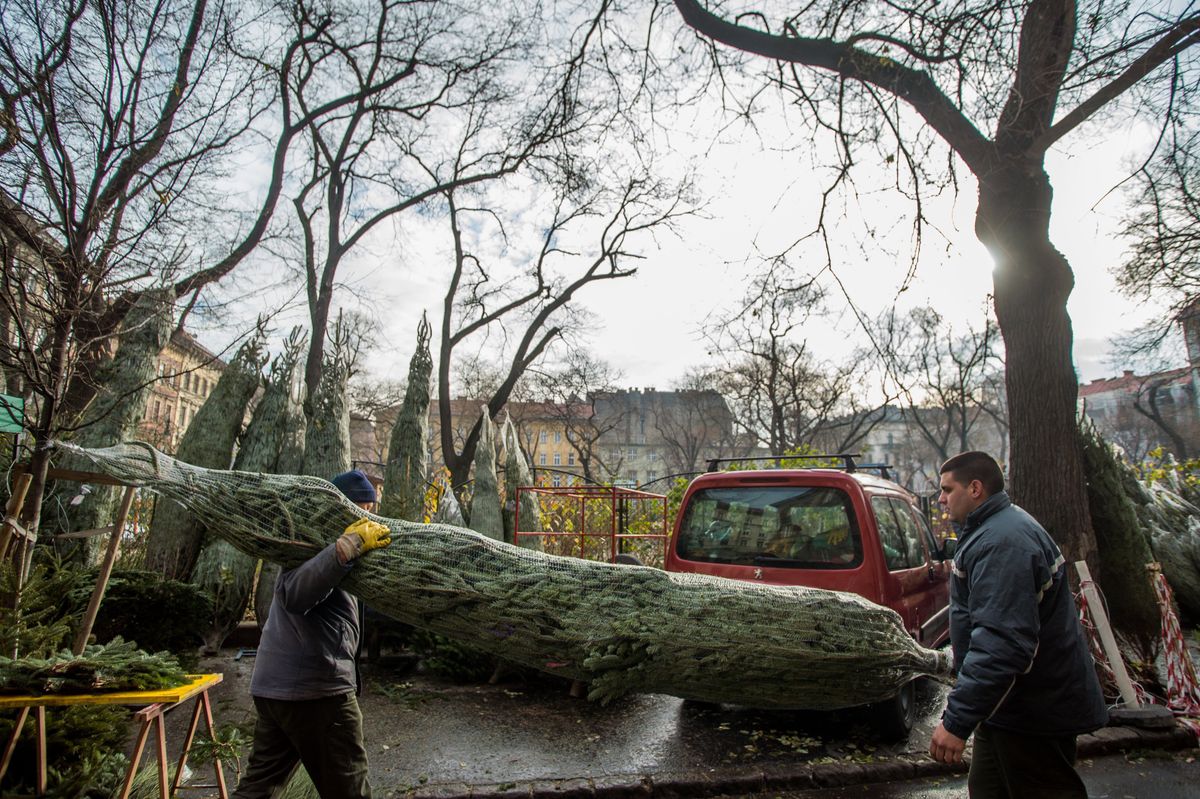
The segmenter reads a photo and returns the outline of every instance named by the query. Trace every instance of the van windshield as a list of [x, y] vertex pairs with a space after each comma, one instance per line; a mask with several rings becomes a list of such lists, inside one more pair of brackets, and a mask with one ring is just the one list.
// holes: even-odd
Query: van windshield
[[789, 486], [743, 487], [700, 489], [689, 501], [676, 543], [676, 554], [684, 560], [745, 565], [796, 568], [845, 569], [857, 567], [862, 561], [862, 548], [859, 530], [854, 522], [849, 496], [838, 488]]

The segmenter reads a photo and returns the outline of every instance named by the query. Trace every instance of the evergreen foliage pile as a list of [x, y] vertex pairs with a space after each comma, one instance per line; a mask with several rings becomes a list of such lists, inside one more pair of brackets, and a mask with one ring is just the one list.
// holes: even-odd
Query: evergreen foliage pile
[[[189, 661], [193, 660], [212, 613], [212, 600], [199, 588], [192, 584], [166, 578], [154, 571], [121, 569], [112, 573], [93, 628], [93, 639], [103, 642], [117, 636], [134, 641], [146, 651], [168, 650]], [[73, 606], [83, 609], [96, 579], [96, 572], [91, 570], [87, 584], [72, 597]]]
[[1141, 494], [1132, 470], [1120, 460], [1089, 419], [1083, 417], [1080, 427], [1080, 440], [1083, 451], [1090, 513], [1097, 540], [1100, 564], [1099, 577], [1106, 597], [1111, 622], [1115, 629], [1132, 639], [1145, 642], [1155, 639], [1159, 634], [1160, 616], [1150, 580], [1145, 565], [1154, 561], [1149, 539], [1141, 524], [1131, 490]]
[[322, 549], [356, 519], [371, 516], [392, 529], [392, 545], [364, 556], [341, 586], [395, 619], [466, 643], [522, 665], [590, 683], [589, 697], [606, 702], [630, 692], [660, 692], [687, 698], [762, 707], [830, 709], [882, 701], [919, 675], [947, 676], [950, 665], [946, 654], [922, 648], [908, 635], [898, 614], [851, 594], [796, 587], [773, 586], [552, 556], [512, 546], [460, 528], [411, 523], [374, 516], [349, 503], [331, 483], [315, 478], [204, 470], [174, 460], [145, 445], [136, 443], [103, 450], [73, 450], [94, 460], [97, 468], [123, 481], [144, 486], [182, 502], [213, 530], [247, 553], [294, 567]]
[[1182, 615], [1188, 621], [1200, 621], [1200, 491], [1196, 484], [1196, 475], [1178, 464], [1166, 463], [1146, 470], [1144, 483], [1136, 484], [1142, 495], [1138, 508], [1141, 521], [1149, 533], [1155, 555], [1172, 590]]
[[174, 687], [187, 684], [188, 678], [173, 655], [165, 652], [150, 654], [139, 649], [133, 641], [126, 642], [118, 636], [105, 644], [87, 646], [81, 655], [75, 655], [67, 648], [47, 658], [34, 657], [14, 659], [0, 656], [0, 693], [21, 695], [74, 694], [143, 690]]

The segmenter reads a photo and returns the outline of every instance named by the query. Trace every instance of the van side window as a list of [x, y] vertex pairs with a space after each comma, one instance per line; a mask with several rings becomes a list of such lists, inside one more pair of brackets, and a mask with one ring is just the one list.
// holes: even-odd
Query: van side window
[[912, 509], [907, 503], [893, 498], [891, 501], [900, 524], [901, 532], [904, 540], [908, 565], [912, 567], [920, 566], [926, 563], [925, 548], [922, 543], [923, 534], [914, 517]]
[[[874, 496], [871, 503], [875, 512], [881, 545], [888, 570], [895, 571], [907, 569], [922, 565], [924, 561], [923, 557], [914, 558], [913, 544], [920, 553], [919, 538], [905, 534], [908, 532], [897, 517], [897, 511], [903, 509], [896, 506], [890, 498], [883, 496]], [[909, 518], [909, 527], [912, 533], [917, 534], [914, 522]]]

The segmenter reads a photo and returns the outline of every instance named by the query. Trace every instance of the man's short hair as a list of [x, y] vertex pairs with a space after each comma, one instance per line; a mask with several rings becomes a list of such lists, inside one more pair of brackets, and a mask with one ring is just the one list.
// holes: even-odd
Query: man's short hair
[[1005, 490], [1004, 477], [1000, 466], [992, 456], [980, 451], [969, 451], [954, 456], [945, 461], [939, 470], [940, 474], [950, 473], [953, 479], [964, 485], [968, 485], [978, 479], [989, 496]]

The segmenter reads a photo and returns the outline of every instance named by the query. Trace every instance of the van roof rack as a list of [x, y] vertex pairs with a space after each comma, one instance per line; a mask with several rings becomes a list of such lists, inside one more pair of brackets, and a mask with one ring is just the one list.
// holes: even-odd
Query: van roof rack
[[869, 470], [878, 472], [881, 478], [887, 480], [893, 480], [890, 469], [892, 467], [886, 463], [862, 463], [856, 465], [859, 470]]
[[[839, 468], [848, 473], [856, 472], [861, 467], [855, 462], [856, 455], [848, 453], [814, 453], [801, 455], [776, 455], [722, 458], [712, 458], [707, 461], [706, 472], [713, 472], [720, 471], [720, 464], [727, 463], [762, 461], [775, 461], [805, 459], [837, 459], [842, 461], [842, 466], [833, 468]], [[880, 466], [872, 464], [874, 469]]]

